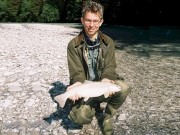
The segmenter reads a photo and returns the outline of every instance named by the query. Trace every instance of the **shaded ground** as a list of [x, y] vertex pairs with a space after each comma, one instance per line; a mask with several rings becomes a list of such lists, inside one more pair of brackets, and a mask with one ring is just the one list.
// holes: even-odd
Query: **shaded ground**
[[[120, 116], [116, 118], [115, 122], [119, 122], [117, 121], [120, 120], [120, 125], [116, 125], [117, 133], [135, 135], [178, 135], [180, 132], [180, 65], [180, 33], [179, 29], [163, 27], [152, 27], [148, 30], [140, 28], [129, 27], [118, 27], [115, 29], [110, 29], [110, 27], [106, 27], [102, 30], [113, 36], [116, 41], [117, 45], [117, 49], [116, 53], [118, 66], [117, 71], [120, 75], [124, 77], [127, 82], [133, 87], [132, 91], [127, 101], [122, 107], [119, 114]], [[121, 115], [124, 114], [127, 119], [121, 120]]]

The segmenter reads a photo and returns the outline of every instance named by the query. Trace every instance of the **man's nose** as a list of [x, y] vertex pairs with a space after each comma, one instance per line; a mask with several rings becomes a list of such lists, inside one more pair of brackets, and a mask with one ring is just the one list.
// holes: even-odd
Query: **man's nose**
[[94, 26], [94, 22], [92, 21], [90, 21], [90, 26]]

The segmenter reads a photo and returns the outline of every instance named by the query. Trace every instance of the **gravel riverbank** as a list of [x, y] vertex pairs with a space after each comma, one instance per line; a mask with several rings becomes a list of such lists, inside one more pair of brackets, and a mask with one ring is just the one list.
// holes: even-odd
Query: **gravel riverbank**
[[[74, 26], [53, 24], [13, 24], [0, 23], [0, 134], [5, 135], [66, 135], [68, 134], [66, 129], [69, 123], [66, 117], [67, 112], [60, 109], [57, 110], [57, 105], [52, 99], [53, 94], [57, 94], [57, 89], [63, 88], [68, 85], [69, 79], [66, 57], [66, 50], [67, 44], [73, 37], [77, 35], [80, 30], [78, 25]], [[173, 28], [166, 28], [152, 27], [148, 30], [139, 28], [131, 27], [113, 26], [115, 27], [105, 26], [101, 30], [114, 38], [117, 46], [116, 52], [117, 64], [118, 64], [117, 71], [129, 84], [133, 88], [131, 93], [114, 118], [115, 135], [180, 135], [180, 44], [180, 30]], [[102, 133], [98, 131], [97, 121], [95, 118], [92, 123], [84, 126], [81, 135], [98, 135]]]

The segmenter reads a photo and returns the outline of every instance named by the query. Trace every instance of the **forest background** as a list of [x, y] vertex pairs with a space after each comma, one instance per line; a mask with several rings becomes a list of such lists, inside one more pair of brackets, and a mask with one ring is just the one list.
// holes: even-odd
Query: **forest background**
[[[92, 0], [101, 3], [104, 7], [104, 19], [106, 24], [130, 25], [142, 25], [146, 26], [153, 25], [172, 25], [179, 26], [180, 22], [179, 23], [180, 17], [178, 14], [180, 9], [176, 1], [174, 0], [169, 1], [157, 0]], [[79, 19], [81, 16], [81, 11], [83, 4], [86, 0], [0, 0], [0, 22], [28, 22], [51, 23], [76, 23], [80, 21]]]

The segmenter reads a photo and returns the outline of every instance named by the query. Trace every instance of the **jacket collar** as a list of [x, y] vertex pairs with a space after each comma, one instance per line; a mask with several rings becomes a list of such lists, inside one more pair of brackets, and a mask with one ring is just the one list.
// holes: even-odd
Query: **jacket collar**
[[[79, 46], [79, 45], [84, 43], [85, 42], [84, 39], [84, 33], [83, 35], [84, 30], [84, 28], [79, 34], [75, 40], [76, 42], [76, 46], [75, 44], [76, 47]], [[102, 41], [106, 44], [104, 45], [108, 45], [105, 38], [103, 34], [100, 30], [98, 30], [98, 34], [101, 42]]]

